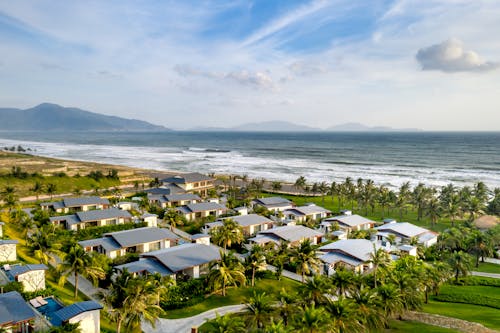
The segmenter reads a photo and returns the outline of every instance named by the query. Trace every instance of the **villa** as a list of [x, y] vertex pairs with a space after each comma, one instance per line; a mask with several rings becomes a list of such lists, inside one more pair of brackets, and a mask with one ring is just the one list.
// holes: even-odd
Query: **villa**
[[193, 221], [193, 220], [211, 216], [217, 217], [225, 213], [228, 209], [224, 206], [220, 204], [213, 202], [204, 202], [191, 204], [177, 208], [177, 211], [185, 217], [187, 221]]
[[58, 213], [67, 213], [72, 212], [87, 211], [99, 209], [105, 209], [109, 208], [110, 204], [108, 199], [97, 197], [99, 196], [92, 196], [90, 197], [66, 198], [61, 201], [40, 203], [40, 205], [42, 210], [47, 211], [52, 211]]
[[198, 195], [191, 193], [178, 193], [180, 194], [160, 195], [148, 195], [148, 201], [152, 204], [158, 204], [162, 208], [176, 207], [185, 205], [199, 203], [203, 201]]
[[387, 239], [388, 235], [394, 235], [395, 237], [396, 244], [403, 243], [409, 243], [413, 238], [417, 240], [418, 243], [426, 247], [429, 247], [437, 242], [438, 234], [434, 232], [407, 222], [392, 222], [376, 228], [377, 232], [376, 237], [378, 240]]
[[70, 230], [75, 230], [85, 229], [86, 227], [90, 227], [122, 224], [131, 222], [132, 217], [130, 213], [116, 208], [110, 208], [110, 209], [86, 211], [78, 212], [72, 215], [56, 216], [50, 218], [50, 222], [56, 225], [61, 225]]
[[178, 187], [187, 192], [194, 192], [198, 193], [203, 196], [207, 195], [209, 190], [214, 188], [214, 178], [198, 173], [187, 173], [189, 174], [177, 175], [163, 179], [162, 182], [165, 185], [174, 185]]
[[294, 207], [290, 209], [287, 209], [283, 211], [284, 218], [287, 220], [296, 222], [300, 223], [304, 222], [308, 219], [315, 221], [325, 218], [331, 214], [331, 211], [319, 206], [313, 204], [309, 204], [309, 205]]
[[50, 315], [50, 321], [53, 326], [61, 326], [67, 323], [73, 324], [75, 323], [79, 323], [80, 333], [100, 333], [100, 311], [104, 307], [93, 300], [75, 303], [61, 308]]
[[5, 240], [0, 240], [0, 262], [12, 262], [17, 260], [17, 255], [16, 248], [19, 241], [10, 239], [3, 239]]
[[37, 312], [32, 307], [27, 304], [19, 292], [15, 291], [0, 294], [0, 330], [3, 330], [7, 332], [32, 332], [34, 329], [34, 323], [37, 316]]
[[220, 260], [220, 251], [217, 247], [196, 243], [188, 243], [152, 252], [140, 254], [140, 260], [114, 267], [120, 271], [126, 269], [131, 273], [141, 275], [153, 274], [158, 273], [163, 276], [170, 276], [175, 279], [176, 275], [183, 274], [187, 275], [193, 278], [198, 278], [200, 275], [208, 273], [209, 266], [212, 262]]
[[149, 227], [138, 228], [104, 234], [102, 238], [87, 240], [78, 242], [87, 253], [93, 251], [103, 254], [112, 259], [130, 253], [143, 253], [168, 248], [176, 244], [179, 238], [169, 230], [163, 228]]
[[278, 211], [283, 211], [288, 209], [292, 209], [294, 207], [293, 203], [289, 200], [279, 197], [266, 197], [264, 198], [254, 199], [252, 202], [252, 207], [262, 207], [269, 211], [275, 212]]
[[309, 240], [313, 245], [319, 244], [322, 242], [322, 238], [324, 234], [316, 230], [311, 229], [301, 225], [293, 225], [287, 226], [278, 227], [263, 231], [261, 231], [254, 237], [247, 240], [252, 244], [256, 244], [263, 245], [267, 244], [271, 242], [277, 244], [279, 244], [284, 241], [289, 242], [289, 246], [296, 246], [305, 240]]
[[336, 268], [342, 266], [353, 270], [360, 273], [372, 268], [374, 266], [369, 262], [370, 256], [379, 246], [369, 240], [363, 239], [349, 239], [345, 240], [340, 240], [323, 246], [319, 248], [319, 251], [325, 253], [318, 258], [324, 263], [323, 272], [329, 276], [334, 274]]
[[22, 283], [24, 292], [32, 292], [46, 289], [45, 282], [45, 271], [49, 269], [46, 265], [42, 264], [13, 265], [7, 265], [9, 264], [3, 266], [0, 272], [6, 276], [9, 281], [16, 281]]
[[375, 226], [376, 222], [373, 221], [361, 216], [355, 214], [353, 215], [343, 215], [332, 217], [326, 219], [321, 222], [320, 227], [325, 233], [329, 233], [337, 229], [349, 233], [352, 231], [367, 230], [371, 229]]
[[266, 217], [255, 214], [250, 214], [248, 215], [243, 215], [228, 217], [215, 222], [205, 224], [202, 229], [202, 233], [208, 234], [213, 229], [219, 227], [223, 225], [223, 220], [227, 219], [231, 219], [235, 221], [238, 225], [242, 227], [243, 233], [246, 236], [250, 236], [255, 234], [258, 232], [267, 230], [272, 228], [274, 222]]

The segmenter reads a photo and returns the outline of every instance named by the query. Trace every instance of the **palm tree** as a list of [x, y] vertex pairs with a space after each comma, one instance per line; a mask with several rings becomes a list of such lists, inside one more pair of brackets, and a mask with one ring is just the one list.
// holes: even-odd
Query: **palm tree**
[[346, 269], [342, 267], [336, 269], [335, 273], [330, 277], [332, 285], [336, 290], [337, 295], [341, 296], [346, 297], [347, 291], [352, 288], [356, 277], [354, 272], [350, 270]]
[[35, 194], [37, 202], [39, 200], [39, 196], [43, 191], [43, 185], [38, 181], [37, 180], [31, 189], [30, 187], [30, 191], [31, 191]]
[[178, 226], [184, 224], [184, 219], [182, 215], [176, 210], [172, 208], [173, 209], [168, 209], [164, 216], [164, 220], [168, 222], [170, 226], [170, 230], [172, 230]]
[[242, 333], [246, 332], [246, 326], [242, 319], [238, 316], [232, 316], [228, 314], [221, 316], [216, 312], [216, 318], [212, 320], [207, 320], [207, 324], [208, 328], [207, 332], [222, 333]]
[[362, 287], [356, 290], [352, 293], [352, 298], [357, 306], [357, 312], [361, 319], [361, 321], [366, 327], [370, 331], [378, 331], [384, 326], [384, 322], [382, 319], [380, 306], [379, 308], [378, 304], [379, 300], [377, 295], [376, 290], [367, 287], [361, 286]]
[[245, 259], [246, 268], [247, 266], [251, 272], [251, 286], [254, 287], [255, 285], [255, 274], [257, 270], [265, 269], [266, 265], [266, 260], [263, 249], [259, 244], [254, 244], [249, 255]]
[[383, 311], [384, 321], [387, 328], [389, 318], [393, 317], [399, 314], [403, 311], [403, 303], [402, 296], [397, 287], [397, 286], [391, 283], [386, 283], [376, 288], [379, 299], [379, 306], [381, 306]]
[[325, 196], [327, 193], [329, 189], [328, 184], [324, 181], [320, 183], [319, 186], [318, 190], [319, 190], [321, 194], [322, 204], [324, 207], [325, 201]]
[[482, 256], [484, 261], [484, 257], [487, 256], [492, 255], [494, 251], [494, 247], [491, 241], [490, 235], [482, 232], [478, 230], [474, 230], [471, 234], [469, 239], [471, 243], [470, 251], [475, 254], [475, 267], [478, 268], [479, 266], [479, 261]]
[[458, 194], [451, 194], [448, 199], [444, 204], [443, 202], [443, 212], [446, 217], [450, 218], [451, 224], [453, 228], [454, 226], [455, 220], [458, 215], [459, 215], [460, 211], [460, 198]]
[[433, 225], [434, 226], [439, 218], [441, 217], [441, 206], [437, 198], [435, 197], [431, 197], [428, 201], [426, 205], [426, 216], [430, 217], [431, 225]]
[[306, 306], [296, 319], [297, 323], [297, 327], [300, 327], [302, 332], [310, 332], [308, 333], [322, 332], [325, 327], [329, 321], [329, 316], [327, 312], [326, 312], [324, 308], [317, 308], [313, 305], [307, 307]]
[[290, 258], [291, 262], [297, 265], [297, 274], [300, 274], [302, 278], [302, 282], [304, 282], [304, 278], [306, 274], [310, 274], [314, 272], [318, 273], [320, 268], [320, 261], [316, 255], [316, 251], [310, 240], [306, 239], [307, 240], [302, 241], [299, 246], [294, 247], [291, 249]]
[[297, 190], [301, 189], [304, 190], [306, 186], [306, 178], [303, 176], [301, 176], [297, 178], [294, 184], [294, 186]]
[[10, 216], [11, 211], [15, 208], [17, 204], [18, 198], [15, 193], [15, 188], [11, 186], [6, 186], [4, 190], [1, 194], [2, 194], [1, 199], [3, 200], [4, 204], [3, 206], [7, 208], [8, 209], [8, 213]]
[[78, 244], [73, 244], [67, 253], [64, 257], [64, 260], [58, 268], [62, 274], [59, 280], [59, 285], [64, 285], [69, 274], [73, 274], [75, 282], [74, 287], [74, 298], [76, 301], [78, 294], [78, 282], [79, 274], [87, 278], [91, 278], [96, 285], [98, 279], [104, 279], [106, 275], [103, 269], [95, 264], [93, 257]]
[[321, 275], [315, 275], [305, 283], [299, 287], [299, 293], [302, 297], [303, 301], [307, 304], [313, 304], [320, 305], [326, 302], [328, 292], [330, 288], [330, 282], [325, 276]]
[[57, 191], [57, 185], [53, 183], [48, 183], [45, 189], [46, 192], [49, 196], [50, 194], [50, 198], [52, 201], [53, 196]]
[[390, 260], [389, 254], [382, 248], [376, 249], [375, 244], [373, 246], [373, 252], [370, 253], [370, 258], [368, 262], [373, 264], [374, 268], [373, 270], [374, 280], [374, 287], [377, 288], [377, 275], [379, 268], [385, 268], [389, 264]]
[[263, 329], [264, 320], [268, 317], [270, 312], [273, 310], [272, 301], [270, 297], [266, 293], [262, 291], [258, 292], [254, 290], [252, 296], [246, 302], [247, 309], [251, 316], [251, 321], [255, 324], [258, 329]]
[[472, 198], [471, 196], [467, 203], [467, 211], [469, 214], [469, 221], [473, 221], [477, 216], [478, 215], [483, 213], [484, 205], [482, 201], [478, 198], [474, 196]]
[[433, 192], [422, 183], [419, 183], [414, 189], [412, 194], [413, 198], [413, 202], [417, 207], [417, 220], [420, 221], [423, 215], [424, 209], [424, 208], [432, 193]]
[[239, 244], [244, 241], [243, 231], [240, 225], [232, 219], [228, 218], [223, 221], [223, 225], [219, 227], [212, 229], [210, 233], [212, 237], [213, 242], [220, 246], [223, 246], [224, 250], [225, 250], [233, 244]]
[[49, 255], [58, 253], [61, 246], [55, 239], [54, 228], [53, 226], [47, 225], [39, 229], [29, 237], [27, 245], [31, 252], [39, 262], [44, 264], [48, 264], [49, 260]]
[[356, 333], [365, 332], [365, 329], [358, 319], [359, 318], [353, 301], [341, 296], [334, 300], [330, 298], [327, 302], [324, 307], [327, 312], [330, 316], [332, 320], [330, 327], [334, 333]]
[[273, 191], [277, 191], [281, 190], [282, 186], [280, 181], [273, 181], [271, 185]]
[[296, 304], [296, 295], [288, 293], [284, 288], [282, 288], [279, 293], [278, 298], [278, 307], [280, 315], [283, 319], [285, 326], [288, 326], [289, 322], [289, 318], [295, 313]]
[[403, 211], [409, 203], [411, 196], [410, 186], [410, 182], [404, 182], [400, 187], [398, 193], [396, 202], [396, 206], [399, 210], [400, 216], [400, 220], [404, 219], [403, 218]]
[[460, 251], [455, 251], [450, 255], [448, 259], [448, 263], [454, 273], [455, 278], [455, 282], [457, 282], [460, 275], [466, 276], [470, 270], [472, 266], [472, 262], [471, 258], [467, 253]]
[[266, 333], [287, 333], [292, 332], [293, 328], [286, 326], [286, 325], [283, 320], [280, 320], [276, 322], [271, 317], [271, 322], [265, 327], [263, 332]]
[[211, 265], [210, 269], [210, 273], [208, 275], [208, 282], [212, 289], [216, 291], [221, 290], [222, 292], [222, 296], [226, 296], [226, 287], [231, 286], [244, 285], [246, 280], [244, 273], [244, 269], [241, 263], [236, 259], [232, 253], [227, 254], [221, 250], [220, 254], [221, 258], [220, 262], [215, 262]]

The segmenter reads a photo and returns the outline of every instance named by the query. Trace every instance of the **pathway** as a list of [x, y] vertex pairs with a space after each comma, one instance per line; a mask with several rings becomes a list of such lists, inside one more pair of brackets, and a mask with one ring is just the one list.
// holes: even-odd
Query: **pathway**
[[[282, 272], [282, 276], [286, 277], [293, 280], [300, 282], [302, 282], [302, 278], [301, 275], [299, 275], [293, 272], [287, 270], [283, 270]], [[275, 267], [271, 265], [267, 265], [266, 268], [268, 270], [272, 272], [276, 272], [276, 267]], [[306, 281], [310, 278], [306, 276], [305, 279]]]
[[143, 323], [142, 330], [146, 333], [160, 332], [165, 333], [190, 333], [192, 327], [199, 327], [207, 320], [215, 319], [216, 314], [223, 315], [227, 313], [243, 312], [247, 306], [243, 304], [232, 305], [213, 309], [191, 317], [178, 319], [159, 319], [154, 329], [149, 323]]
[[491, 278], [500, 279], [500, 274], [493, 273], [479, 272], [473, 271], [472, 270], [471, 275], [475, 276], [486, 277]]
[[485, 262], [490, 263], [496, 264], [500, 265], [500, 259], [490, 258], [485, 258]]

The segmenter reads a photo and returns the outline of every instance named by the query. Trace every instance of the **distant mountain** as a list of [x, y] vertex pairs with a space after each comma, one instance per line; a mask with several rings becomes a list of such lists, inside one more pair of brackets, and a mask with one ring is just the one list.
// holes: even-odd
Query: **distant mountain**
[[29, 109], [0, 108], [0, 130], [34, 130], [89, 131], [164, 131], [169, 129], [162, 126], [155, 125], [141, 120], [129, 119], [113, 116], [104, 115], [83, 110], [76, 108], [63, 107], [56, 104], [44, 103]]
[[383, 126], [375, 126], [373, 127], [364, 125], [360, 123], [344, 123], [346, 124], [336, 125], [325, 129], [325, 131], [334, 132], [363, 132], [361, 131], [368, 132], [388, 132], [392, 131], [394, 132], [398, 131], [413, 132], [418, 131], [422, 131], [421, 129], [413, 128], [406, 128], [400, 129]]
[[205, 131], [227, 131], [250, 132], [295, 132], [314, 131], [318, 131], [321, 129], [302, 125], [300, 125], [289, 122], [283, 121], [264, 121], [266, 122], [247, 123], [233, 127], [224, 128], [216, 127], [197, 127], [190, 130]]

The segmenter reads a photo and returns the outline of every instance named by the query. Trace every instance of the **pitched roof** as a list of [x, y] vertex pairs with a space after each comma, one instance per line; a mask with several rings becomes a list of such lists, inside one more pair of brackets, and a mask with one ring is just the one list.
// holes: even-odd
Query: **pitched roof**
[[63, 203], [65, 207], [74, 207], [86, 205], [108, 204], [109, 204], [109, 200], [105, 198], [101, 198], [97, 196], [91, 196], [87, 197], [83, 197], [67, 198], [63, 199]]
[[88, 311], [99, 310], [103, 308], [103, 306], [96, 302], [91, 300], [92, 301], [86, 301], [75, 303], [71, 305], [65, 307], [53, 313], [50, 321], [54, 325], [59, 326], [63, 323], [78, 315]]
[[288, 226], [283, 226], [270, 229], [264, 231], [260, 231], [259, 234], [274, 235], [280, 238], [291, 242], [298, 241], [304, 238], [308, 238], [317, 237], [323, 236], [324, 234], [318, 231], [305, 227], [301, 225], [292, 225]]
[[284, 198], [280, 197], [266, 197], [264, 198], [260, 198], [254, 199], [254, 202], [266, 206], [283, 206], [290, 205], [292, 202]]
[[219, 248], [213, 246], [194, 243], [187, 243], [181, 245], [146, 253], [141, 254], [141, 257], [146, 258], [155, 258], [166, 267], [172, 271], [175, 272], [181, 271], [185, 269], [204, 264], [217, 260], [220, 260]]
[[343, 215], [332, 217], [325, 219], [325, 221], [338, 221], [338, 222], [348, 226], [351, 227], [369, 223], [375, 223], [375, 222], [359, 215], [354, 214], [356, 215]]
[[259, 215], [255, 214], [250, 214], [246, 215], [242, 215], [229, 217], [228, 218], [233, 220], [240, 225], [240, 226], [245, 227], [253, 225], [257, 225], [269, 223], [273, 223], [273, 221], [264, 216]]
[[286, 212], [294, 212], [294, 211], [299, 213], [299, 215], [309, 215], [321, 213], [330, 213], [331, 211], [319, 206], [315, 205], [309, 205], [305, 206], [301, 206], [286, 210]]
[[84, 248], [87, 247], [102, 246], [107, 252], [114, 251], [121, 249], [121, 246], [111, 237], [104, 237], [100, 238], [81, 241], [77, 243]]
[[343, 262], [348, 264], [352, 266], [357, 266], [363, 263], [364, 261], [359, 260], [356, 258], [340, 253], [332, 252], [330, 252], [320, 256], [319, 259], [326, 263], [333, 264], [339, 262]]
[[426, 233], [430, 232], [430, 230], [423, 228], [407, 222], [399, 222], [397, 223], [389, 223], [382, 226], [375, 228], [379, 231], [383, 231], [387, 232], [391, 231], [395, 233], [399, 234], [405, 237], [410, 238]]
[[130, 213], [113, 207], [113, 208], [101, 210], [95, 210], [75, 213], [81, 222], [92, 221], [102, 220], [106, 219], [119, 218], [121, 217], [126, 218], [130, 218], [132, 217]]
[[167, 202], [171, 202], [189, 200], [196, 200], [201, 201], [201, 199], [198, 195], [190, 193], [182, 193], [178, 194], [174, 194], [166, 195], [164, 197]]
[[164, 228], [150, 227], [144, 227], [142, 228], [138, 228], [104, 234], [104, 237], [110, 237], [114, 239], [121, 247], [129, 247], [135, 245], [144, 243], [148, 243], [165, 239], [171, 239], [175, 240], [180, 238], [169, 230]]
[[36, 318], [36, 312], [26, 303], [21, 294], [16, 291], [12, 291], [6, 293], [0, 294], [0, 326], [11, 323], [13, 324]]
[[374, 250], [374, 243], [369, 240], [363, 239], [348, 239], [346, 240], [340, 240], [323, 246], [319, 248], [320, 251], [331, 252], [341, 252], [362, 261], [366, 261], [370, 259], [370, 255]]
[[162, 182], [168, 183], [181, 184], [197, 182], [204, 181], [209, 181], [214, 179], [212, 178], [207, 176], [199, 173], [186, 173], [188, 174], [177, 175], [163, 179]]
[[116, 266], [115, 268], [121, 271], [124, 269], [131, 273], [139, 273], [146, 272], [152, 274], [158, 273], [163, 276], [171, 275], [175, 274], [155, 258], [141, 258], [140, 260], [121, 265]]
[[44, 264], [29, 264], [25, 265], [12, 265], [9, 271], [8, 272], [11, 276], [15, 277], [20, 275], [31, 271], [42, 270], [48, 270], [48, 267]]
[[226, 210], [228, 209], [224, 206], [220, 204], [212, 202], [203, 202], [201, 203], [195, 203], [186, 205], [179, 208], [183, 213], [191, 213], [207, 211], [220, 210]]

